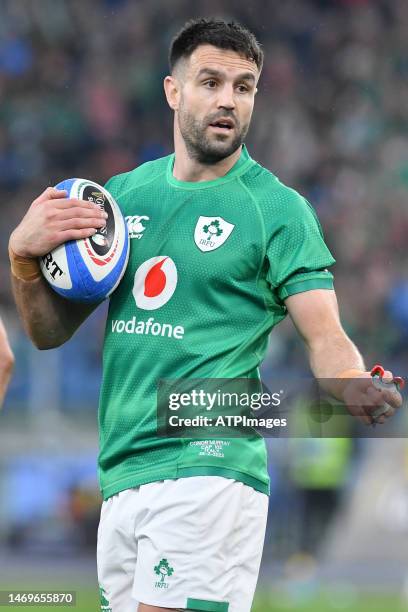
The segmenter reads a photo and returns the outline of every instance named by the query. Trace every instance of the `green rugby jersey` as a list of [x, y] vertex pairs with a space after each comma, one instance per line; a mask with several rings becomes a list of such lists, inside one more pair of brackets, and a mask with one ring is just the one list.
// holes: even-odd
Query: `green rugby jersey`
[[127, 219], [130, 238], [130, 257], [126, 273], [110, 299], [103, 354], [103, 376], [99, 412], [100, 438], [99, 474], [104, 499], [122, 490], [153, 481], [197, 475], [218, 475], [235, 479], [267, 494], [269, 487], [265, 444], [262, 438], [232, 438], [218, 443], [158, 437], [156, 431], [156, 382], [163, 378], [241, 378], [258, 376], [258, 367], [264, 356], [270, 330], [286, 316], [285, 298], [296, 293], [318, 288], [332, 289], [332, 276], [325, 268], [335, 262], [324, 242], [319, 224], [312, 208], [296, 191], [284, 185], [270, 172], [254, 161], [244, 146], [240, 159], [224, 177], [204, 182], [182, 182], [173, 177], [174, 155], [146, 163], [130, 172], [113, 177], [106, 186], [118, 203]]

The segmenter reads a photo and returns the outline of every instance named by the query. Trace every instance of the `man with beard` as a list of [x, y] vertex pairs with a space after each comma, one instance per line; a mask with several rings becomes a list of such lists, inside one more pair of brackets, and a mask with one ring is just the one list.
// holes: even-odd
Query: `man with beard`
[[[102, 609], [117, 612], [147, 612], [184, 609], [211, 612], [246, 612], [250, 611], [260, 563], [267, 512], [268, 478], [264, 440], [258, 436], [211, 440], [193, 440], [157, 435], [157, 384], [160, 379], [212, 379], [257, 378], [271, 329], [289, 313], [308, 348], [311, 366], [316, 377], [331, 379], [330, 392], [349, 403], [349, 379], [358, 378], [361, 404], [382, 405], [387, 401], [390, 410], [377, 421], [384, 422], [402, 402], [399, 395], [376, 390], [358, 351], [341, 327], [331, 275], [327, 269], [334, 261], [325, 244], [315, 213], [306, 200], [253, 160], [243, 144], [250, 122], [264, 56], [254, 36], [239, 24], [201, 18], [186, 24], [172, 42], [170, 53], [170, 75], [164, 79], [165, 96], [174, 114], [174, 153], [108, 180], [107, 186], [131, 223], [131, 252], [126, 274], [111, 297], [104, 346], [104, 371], [100, 402], [100, 435], [99, 478], [104, 499], [98, 538], [98, 570]], [[51, 348], [65, 342], [95, 307], [72, 304], [55, 295], [40, 275], [35, 259], [65, 240], [91, 236], [105, 221], [90, 203], [63, 200], [65, 194], [49, 188], [34, 203], [9, 240], [15, 298], [28, 333], [38, 348]], [[360, 416], [367, 423], [373, 422], [369, 411], [362, 410]]]

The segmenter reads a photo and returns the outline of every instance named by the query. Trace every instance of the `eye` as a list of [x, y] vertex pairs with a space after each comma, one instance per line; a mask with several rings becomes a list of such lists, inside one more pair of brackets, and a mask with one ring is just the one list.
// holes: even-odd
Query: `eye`
[[244, 84], [240, 84], [239, 86], [238, 84], [238, 91], [241, 93], [245, 93], [249, 91], [249, 87], [248, 86]]
[[205, 82], [204, 85], [212, 89], [216, 87], [217, 84], [215, 80], [214, 79], [210, 79]]

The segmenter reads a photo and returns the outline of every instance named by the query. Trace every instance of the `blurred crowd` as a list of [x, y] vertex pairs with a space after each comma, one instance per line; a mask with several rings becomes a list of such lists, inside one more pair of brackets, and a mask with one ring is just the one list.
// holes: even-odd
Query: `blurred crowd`
[[[10, 413], [20, 406], [32, 413], [43, 410], [43, 398], [76, 416], [88, 407], [95, 412], [100, 376], [100, 347], [105, 311], [101, 308], [64, 348], [41, 355], [29, 345], [20, 327], [11, 296], [7, 252], [8, 236], [34, 198], [47, 186], [76, 175], [103, 183], [111, 176], [172, 151], [172, 115], [165, 102], [161, 82], [167, 71], [167, 50], [172, 37], [190, 16], [215, 16], [237, 19], [253, 30], [265, 50], [265, 62], [247, 145], [252, 156], [308, 198], [318, 212], [327, 241], [337, 261], [333, 270], [344, 325], [365, 356], [368, 366], [379, 361], [403, 375], [407, 375], [408, 353], [408, 5], [406, 0], [286, 0], [282, 2], [267, 0], [109, 0], [2, 0], [0, 7], [0, 261], [0, 314], [5, 318], [16, 355], [16, 370], [9, 397]], [[288, 450], [284, 444], [270, 445], [273, 506], [279, 528], [273, 536], [278, 553], [280, 537], [285, 539], [285, 551], [298, 548], [313, 550], [316, 526], [327, 522], [337, 502], [337, 490], [346, 484], [353, 457], [349, 442], [316, 443], [309, 439]], [[291, 325], [283, 323], [273, 334], [265, 370], [307, 371], [306, 359]], [[100, 505], [71, 482], [67, 486], [71, 523], [89, 525]], [[22, 478], [32, 481], [32, 472], [21, 474], [18, 467], [8, 470], [22, 491]], [[24, 508], [30, 506], [23, 496], [16, 495]], [[10, 535], [20, 532], [24, 516]], [[13, 507], [9, 516], [20, 516]], [[312, 522], [305, 530], [306, 515]]]
[[[188, 18], [203, 15], [237, 19], [254, 31], [266, 53], [248, 144], [251, 155], [308, 198], [317, 210], [329, 245], [338, 262], [333, 269], [344, 323], [370, 364], [380, 360], [403, 373], [408, 361], [408, 268], [407, 264], [408, 206], [408, 5], [406, 0], [288, 0], [284, 2], [220, 0], [76, 0], [3, 0], [0, 9], [0, 196], [2, 210], [0, 264], [0, 309], [14, 332], [14, 344], [20, 343], [8, 278], [7, 245], [9, 234], [35, 196], [46, 187], [70, 176], [83, 176], [104, 183], [110, 176], [172, 151], [172, 117], [163, 97], [162, 78], [167, 72], [167, 52], [170, 40]], [[305, 361], [290, 326], [282, 325], [271, 345], [270, 363], [305, 368]]]

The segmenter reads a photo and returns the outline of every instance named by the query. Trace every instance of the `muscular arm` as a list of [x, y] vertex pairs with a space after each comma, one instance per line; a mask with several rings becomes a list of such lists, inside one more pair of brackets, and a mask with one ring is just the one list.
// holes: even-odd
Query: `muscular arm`
[[341, 324], [335, 292], [328, 290], [314, 290], [290, 296], [286, 301], [286, 305], [297, 330], [303, 339], [308, 349], [310, 365], [315, 377], [333, 379], [348, 370], [355, 370], [361, 373], [365, 371], [365, 366], [361, 355], [356, 347], [346, 334]]
[[[402, 404], [401, 395], [392, 389], [379, 390], [374, 387], [370, 373], [366, 371], [363, 359], [357, 348], [343, 330], [340, 320], [336, 296], [333, 290], [313, 290], [290, 296], [285, 302], [291, 317], [308, 350], [311, 369], [323, 388], [335, 397], [346, 403], [351, 414], [358, 417], [366, 424], [372, 423], [371, 414], [376, 407], [389, 406], [389, 411], [375, 422], [381, 422], [392, 415]], [[385, 378], [388, 382], [393, 380], [393, 374], [387, 371]]]
[[65, 299], [52, 290], [40, 272], [37, 259], [65, 241], [84, 238], [93, 235], [97, 229], [105, 224], [106, 213], [90, 202], [66, 198], [66, 192], [48, 187], [31, 205], [21, 222], [11, 235], [9, 244], [10, 256], [12, 264], [12, 286], [17, 308], [25, 329], [33, 343], [40, 349], [56, 348], [70, 338], [75, 331], [99, 304], [86, 305], [75, 303]]
[[14, 357], [8, 341], [7, 334], [1, 319], [0, 320], [0, 408], [1, 408], [11, 376], [14, 364]]
[[94, 311], [98, 304], [79, 304], [65, 299], [54, 291], [42, 276], [32, 281], [24, 281], [11, 274], [13, 294], [22, 323], [28, 335], [38, 349], [48, 349], [58, 347], [69, 339], [86, 318]]

